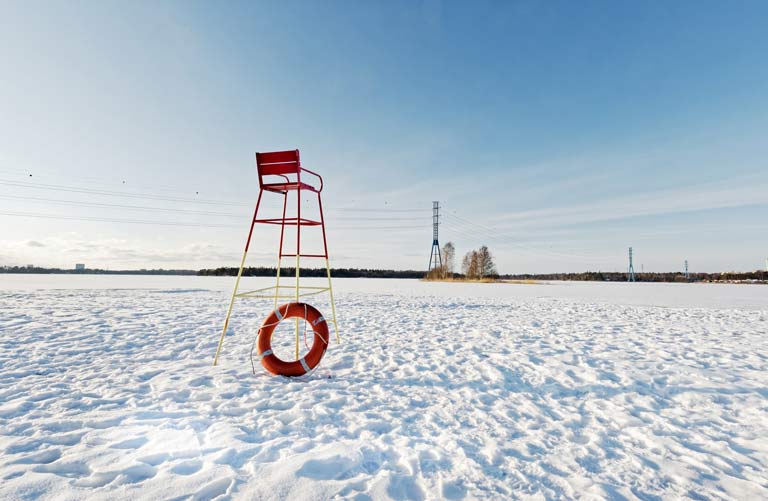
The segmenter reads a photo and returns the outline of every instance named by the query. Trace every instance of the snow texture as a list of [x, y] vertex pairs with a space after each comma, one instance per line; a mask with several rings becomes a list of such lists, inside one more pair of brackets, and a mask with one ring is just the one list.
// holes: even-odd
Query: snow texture
[[[238, 301], [219, 367], [210, 366], [234, 279], [206, 277], [0, 277], [0, 498], [5, 499], [498, 499], [767, 499], [768, 491], [768, 288], [761, 286], [677, 284], [436, 284], [402, 280], [337, 280], [336, 287], [342, 345], [332, 344], [319, 368], [308, 377], [289, 379], [251, 370], [249, 351], [259, 324], [271, 308], [271, 301]], [[264, 285], [264, 279], [247, 279], [246, 287]], [[328, 317], [328, 304], [317, 302]]]

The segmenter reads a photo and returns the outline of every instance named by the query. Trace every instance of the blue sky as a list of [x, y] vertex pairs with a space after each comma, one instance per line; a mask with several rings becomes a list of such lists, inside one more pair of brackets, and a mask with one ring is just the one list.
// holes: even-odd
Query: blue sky
[[[644, 270], [678, 270], [687, 258], [693, 271], [750, 270], [764, 267], [768, 249], [768, 142], [764, 137], [768, 126], [768, 3], [756, 2], [349, 2], [229, 2], [225, 4], [180, 2], [13, 2], [0, 4], [0, 264], [71, 266], [76, 262], [107, 268], [198, 267], [237, 264], [258, 188], [253, 152], [300, 148], [305, 165], [324, 174], [330, 251], [334, 266], [426, 268], [431, 240], [431, 200], [440, 200], [446, 215], [439, 239], [455, 243], [459, 254], [486, 243], [503, 273], [625, 269], [627, 247], [632, 246]], [[250, 264], [273, 264], [277, 245], [273, 232], [258, 231]], [[264, 210], [275, 209], [278, 201], [270, 199]]]

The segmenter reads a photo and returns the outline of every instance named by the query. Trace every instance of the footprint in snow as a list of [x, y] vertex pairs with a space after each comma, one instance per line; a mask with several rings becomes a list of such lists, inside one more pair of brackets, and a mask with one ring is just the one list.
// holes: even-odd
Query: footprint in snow
[[193, 387], [199, 387], [203, 386], [208, 387], [214, 387], [211, 376], [203, 376], [195, 379], [189, 382], [189, 385]]
[[193, 461], [188, 461], [178, 464], [171, 468], [171, 472], [176, 474], [183, 475], [191, 475], [199, 471], [202, 467], [203, 463], [198, 460], [191, 460]]
[[61, 456], [61, 451], [57, 449], [53, 449], [49, 450], [46, 450], [20, 458], [8, 464], [49, 464], [58, 460]]
[[420, 501], [424, 499], [424, 493], [413, 477], [400, 475], [395, 475], [392, 478], [387, 488], [387, 493], [393, 500], [399, 500]]
[[130, 439], [120, 442], [111, 445], [110, 448], [115, 449], [137, 449], [139, 448], [148, 442], [148, 439], [144, 437], [135, 437], [137, 438]]
[[160, 453], [138, 458], [137, 461], [144, 463], [151, 466], [157, 466], [167, 461], [170, 457], [170, 455], [166, 453]]
[[231, 479], [223, 478], [211, 482], [207, 484], [196, 493], [192, 498], [193, 501], [202, 500], [211, 500], [223, 495], [227, 494], [228, 491], [233, 482]]
[[91, 472], [90, 467], [84, 462], [77, 462], [63, 463], [58, 462], [51, 464], [45, 464], [35, 467], [33, 471], [41, 473], [51, 473], [62, 477], [73, 478], [79, 478], [88, 476]]
[[467, 493], [467, 489], [466, 488], [461, 481], [454, 481], [450, 482], [444, 482], [442, 486], [442, 495], [445, 499], [452, 500], [460, 500], [466, 497]]
[[136, 484], [154, 477], [158, 471], [153, 467], [146, 464], [139, 464], [130, 467], [123, 470], [121, 475], [123, 483]]
[[304, 477], [316, 480], [337, 480], [348, 476], [347, 473], [355, 466], [350, 458], [338, 455], [322, 459], [311, 459], [305, 462], [302, 466], [296, 473], [297, 476]]
[[139, 381], [144, 382], [149, 381], [163, 372], [162, 370], [153, 370], [155, 371], [151, 371], [141, 374], [138, 375], [137, 378]]

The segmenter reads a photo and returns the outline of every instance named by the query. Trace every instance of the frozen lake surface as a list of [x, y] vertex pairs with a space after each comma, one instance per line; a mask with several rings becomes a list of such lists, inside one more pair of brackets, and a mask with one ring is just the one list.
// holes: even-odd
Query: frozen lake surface
[[[234, 279], [230, 277], [42, 276], [0, 275], [0, 499], [515, 499], [667, 499], [767, 499], [768, 488], [768, 287], [757, 285], [550, 283], [540, 285], [431, 283], [407, 280], [340, 279], [335, 281], [342, 345], [332, 343], [318, 370], [306, 377], [292, 380], [268, 375], [259, 365], [252, 374], [249, 353], [258, 327], [271, 308], [271, 301], [244, 300], [237, 303], [219, 367], [210, 366]], [[270, 279], [248, 278], [244, 288], [272, 285]], [[320, 300], [318, 307], [329, 317], [328, 305]], [[292, 338], [285, 332], [285, 350]]]

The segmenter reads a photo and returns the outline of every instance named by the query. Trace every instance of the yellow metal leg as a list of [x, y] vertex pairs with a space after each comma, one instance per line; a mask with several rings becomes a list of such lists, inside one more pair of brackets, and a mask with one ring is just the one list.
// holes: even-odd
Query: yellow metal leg
[[[296, 302], [300, 301], [299, 300], [299, 282], [300, 258], [297, 254], [296, 259]], [[296, 360], [299, 360], [299, 320], [298, 316], [295, 320], [296, 338], [296, 343], [295, 352]]]
[[277, 270], [276, 283], [274, 302], [274, 309], [276, 310], [278, 305], [277, 304], [280, 286], [280, 281], [281, 261], [281, 257], [279, 257], [278, 260]]
[[299, 319], [298, 316], [295, 320], [296, 340], [295, 360], [299, 360], [299, 350], [300, 346], [299, 339]]
[[338, 329], [335, 307], [333, 296], [331, 278], [329, 261], [326, 257], [326, 263], [328, 282], [328, 287], [331, 305], [334, 325], [337, 342], [340, 344], [340, 339]]
[[287, 190], [284, 194], [282, 217], [283, 224], [281, 225], [280, 240], [280, 245], [278, 253], [278, 259], [276, 279], [276, 283], [274, 305], [274, 309], [276, 310], [278, 305], [277, 302], [280, 286], [281, 261], [283, 250], [283, 241], [285, 230], [285, 219], [287, 204]]
[[244, 251], [236, 281], [222, 331], [214, 359], [213, 366], [217, 365], [218, 360], [223, 344], [224, 339], [227, 329], [236, 295], [238, 290], [239, 284], [242, 274], [247, 253], [248, 250]]

